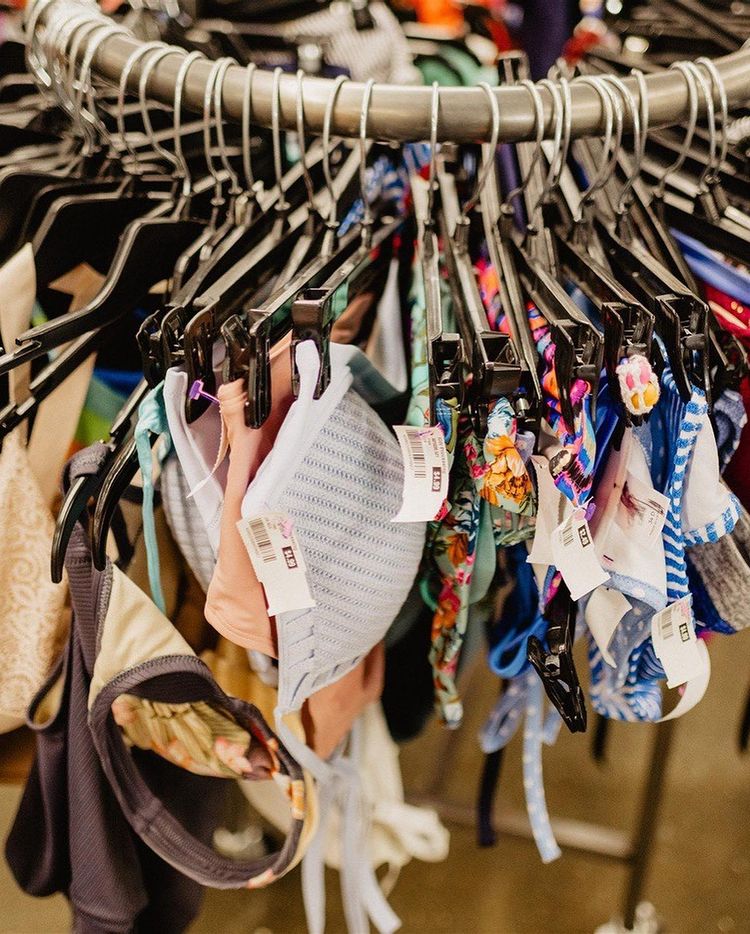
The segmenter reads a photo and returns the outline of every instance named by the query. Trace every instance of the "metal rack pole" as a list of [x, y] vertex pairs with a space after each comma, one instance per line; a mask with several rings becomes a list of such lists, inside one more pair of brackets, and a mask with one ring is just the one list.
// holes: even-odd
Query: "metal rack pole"
[[[429, 139], [430, 131], [431, 91], [430, 87], [380, 84], [373, 87], [368, 115], [368, 135], [375, 139], [399, 141]], [[449, 87], [441, 89], [437, 139], [461, 142], [487, 140], [491, 133], [491, 113], [484, 93], [481, 88]], [[679, 122], [689, 115], [688, 89], [683, 76], [677, 71], [664, 71], [646, 76], [651, 127]], [[495, 90], [500, 110], [499, 140], [508, 142], [534, 138], [534, 111], [528, 90], [516, 87], [500, 87]], [[572, 82], [572, 136], [594, 136], [604, 131], [605, 119], [601, 98], [590, 85]], [[117, 84], [128, 59], [141, 42], [128, 36], [113, 35], [101, 42], [93, 61], [94, 73], [109, 83]], [[750, 101], [750, 47], [715, 60], [724, 82], [730, 108]], [[365, 85], [347, 81], [339, 91], [333, 113], [331, 132], [342, 137], [357, 137]], [[312, 77], [303, 80], [303, 96], [306, 124], [312, 133], [322, 132], [325, 109], [334, 82]], [[181, 57], [168, 55], [156, 64], [148, 84], [149, 98], [171, 106]], [[229, 68], [223, 88], [223, 113], [232, 121], [241, 121], [246, 71], [238, 65]], [[253, 123], [271, 126], [272, 74], [259, 69], [254, 76], [251, 93]], [[211, 62], [198, 60], [189, 68], [183, 98], [185, 108], [201, 112]], [[294, 75], [283, 75], [279, 87], [280, 125], [288, 130], [296, 127], [297, 80]], [[69, 0], [57, 0], [41, 10], [35, 28], [43, 29], [51, 10], [61, 5], [79, 15], [83, 5]], [[548, 135], [552, 135], [553, 101], [547, 88], [540, 88], [545, 108]], [[130, 72], [128, 83], [131, 92], [136, 90], [146, 56]], [[637, 98], [638, 88], [634, 79], [624, 79]], [[84, 58], [86, 42], [82, 42], [77, 55]], [[701, 113], [705, 110], [705, 101], [700, 100]], [[625, 125], [629, 125], [630, 115], [625, 113]], [[92, 10], [92, 19], [99, 15]]]

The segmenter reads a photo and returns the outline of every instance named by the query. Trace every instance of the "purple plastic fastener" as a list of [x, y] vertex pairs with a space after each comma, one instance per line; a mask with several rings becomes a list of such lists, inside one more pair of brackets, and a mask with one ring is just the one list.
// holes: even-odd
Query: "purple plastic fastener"
[[218, 398], [204, 391], [203, 387], [204, 385], [203, 381], [197, 378], [193, 383], [189, 391], [189, 397], [192, 401], [202, 397], [207, 399], [214, 404], [221, 404]]

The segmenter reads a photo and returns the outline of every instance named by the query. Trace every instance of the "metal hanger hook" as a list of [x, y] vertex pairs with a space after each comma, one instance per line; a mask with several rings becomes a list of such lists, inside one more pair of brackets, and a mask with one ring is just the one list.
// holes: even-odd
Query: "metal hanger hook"
[[659, 178], [654, 190], [656, 198], [663, 198], [667, 176], [672, 173], [679, 171], [685, 160], [693, 139], [697, 125], [698, 111], [698, 97], [697, 82], [694, 75], [684, 62], [675, 62], [669, 67], [680, 71], [684, 78], [688, 92], [688, 101], [689, 109], [688, 124], [683, 142], [677, 158], [673, 164], [667, 168]]
[[257, 66], [254, 62], [250, 62], [245, 68], [245, 76], [243, 96], [241, 121], [243, 173], [245, 177], [246, 190], [249, 194], [255, 190], [255, 181], [252, 166], [251, 124], [252, 116], [252, 94], [253, 80]]
[[528, 79], [522, 79], [518, 84], [526, 89], [531, 96], [534, 113], [535, 147], [526, 173], [517, 187], [508, 193], [503, 203], [501, 210], [506, 213], [512, 209], [512, 202], [515, 198], [524, 193], [529, 183], [534, 170], [541, 156], [545, 129], [544, 110], [543, 99], [536, 84]]
[[145, 43], [133, 51], [123, 67], [118, 87], [116, 118], [117, 131], [121, 141], [123, 153], [127, 149], [133, 160], [133, 173], [138, 175], [141, 171], [141, 163], [136, 151], [129, 141], [124, 118], [125, 100], [130, 76], [137, 62], [146, 55], [156, 49], [162, 49], [166, 47], [162, 41], [154, 41]]
[[311, 176], [307, 164], [307, 155], [305, 139], [305, 118], [303, 82], [305, 75], [304, 69], [299, 69], [296, 74], [296, 125], [300, 158], [300, 163], [307, 195], [307, 206], [311, 209], [313, 205], [315, 192]]
[[711, 59], [703, 56], [696, 59], [695, 65], [705, 68], [711, 78], [714, 93], [718, 96], [718, 100], [721, 124], [719, 153], [716, 164], [711, 176], [711, 180], [717, 180], [722, 166], [726, 160], [728, 145], [727, 127], [729, 114], [728, 99], [725, 83], [719, 70]]
[[555, 173], [558, 156], [562, 151], [562, 144], [565, 118], [563, 98], [556, 83], [548, 79], [542, 79], [539, 83], [547, 88], [552, 98], [554, 111], [553, 112], [555, 123], [553, 142], [553, 152], [548, 171], [542, 189], [532, 210], [529, 219], [529, 224], [533, 226], [534, 216], [539, 208], [546, 200], [553, 189]]
[[[60, 106], [68, 113], [80, 131], [82, 136], [86, 137], [88, 132], [74, 103], [74, 72], [81, 40], [81, 30], [91, 31], [96, 25], [87, 14], [79, 13], [65, 19], [56, 11], [52, 11], [48, 20], [49, 35], [46, 41], [47, 48], [45, 54], [53, 90]], [[68, 68], [65, 67], [66, 53], [71, 42], [73, 43], [71, 53], [68, 57]], [[59, 28], [53, 29], [59, 20]]]
[[192, 178], [188, 164], [183, 151], [181, 135], [182, 125], [182, 108], [185, 84], [190, 67], [197, 61], [205, 57], [202, 52], [192, 51], [185, 56], [180, 65], [175, 81], [175, 89], [173, 107], [174, 150], [175, 155], [181, 167], [181, 172], [183, 179], [183, 197], [188, 198], [192, 190]]
[[171, 55], [178, 54], [182, 55], [184, 51], [174, 46], [167, 46], [153, 50], [142, 66], [139, 78], [139, 106], [145, 131], [154, 150], [160, 154], [175, 170], [175, 174], [179, 175], [181, 167], [174, 153], [162, 146], [156, 138], [156, 134], [149, 114], [147, 97], [148, 83], [152, 73], [158, 62]]
[[282, 73], [281, 67], [277, 66], [273, 72], [271, 107], [271, 123], [274, 171], [276, 182], [279, 192], [278, 211], [282, 212], [288, 209], [288, 205], [283, 187], [282, 155], [280, 118], [281, 104], [280, 84]]
[[222, 183], [211, 152], [213, 143], [212, 134], [213, 94], [217, 76], [221, 68], [223, 57], [213, 61], [207, 78], [203, 96], [202, 127], [204, 151], [204, 159], [209, 173], [214, 180], [215, 190], [214, 203], [218, 204], [222, 202]]
[[427, 222], [432, 225], [434, 218], [434, 194], [436, 183], [437, 153], [437, 139], [439, 122], [440, 95], [438, 82], [434, 81], [432, 87], [430, 121], [430, 152], [428, 184]]
[[367, 134], [368, 120], [374, 79], [367, 79], [363, 93], [359, 125], [359, 152], [360, 156], [359, 169], [359, 175], [360, 191], [363, 204], [362, 229], [365, 240], [369, 235], [373, 220], [367, 189]]
[[489, 147], [490, 156], [483, 161], [481, 169], [478, 174], [475, 190], [462, 209], [463, 218], [466, 219], [478, 202], [486, 184], [490, 172], [494, 166], [499, 138], [500, 124], [500, 112], [497, 98], [491, 86], [486, 82], [480, 82], [478, 86], [482, 89], [487, 98], [491, 117], [491, 133]]
[[331, 146], [330, 136], [333, 113], [338, 95], [343, 84], [349, 80], [346, 76], [340, 75], [336, 77], [324, 114], [322, 139], [323, 153], [323, 169], [326, 186], [330, 200], [329, 215], [327, 223], [330, 230], [337, 228], [337, 200], [334, 188], [330, 162]]
[[614, 126], [615, 109], [613, 96], [600, 77], [586, 75], [576, 79], [576, 84], [585, 84], [593, 88], [599, 97], [605, 118], [605, 131], [603, 145], [603, 160], [598, 170], [590, 180], [587, 189], [581, 194], [575, 220], [577, 224], [583, 220], [585, 207], [592, 202], [594, 194], [606, 183], [609, 176], [610, 159], [608, 155], [611, 151]]
[[[78, 100], [85, 118], [89, 119], [110, 151], [114, 150], [112, 137], [108, 129], [97, 113], [92, 75], [93, 60], [102, 43], [114, 35], [130, 36], [130, 32], [123, 27], [113, 23], [109, 23], [101, 25], [99, 34], [89, 39], [81, 67], [80, 78], [80, 88]], [[88, 107], [83, 107], [84, 95]]]
[[719, 150], [718, 141], [718, 134], [712, 87], [703, 72], [692, 62], [686, 62], [686, 66], [693, 75], [699, 87], [706, 104], [706, 118], [709, 135], [709, 158], [699, 178], [699, 188], [703, 192], [708, 191], [708, 180], [714, 176], [716, 171], [717, 155]]
[[217, 142], [219, 147], [219, 154], [221, 162], [229, 178], [229, 184], [228, 193], [231, 197], [235, 197], [241, 193], [242, 189], [239, 183], [239, 178], [228, 157], [224, 127], [223, 105], [224, 87], [227, 72], [232, 65], [238, 65], [238, 62], [230, 57], [223, 58], [214, 80], [214, 112]]
[[24, 29], [26, 37], [25, 58], [27, 69], [34, 78], [43, 95], [47, 96], [51, 88], [51, 76], [40, 60], [40, 32], [37, 27], [41, 15], [55, 0], [35, 0], [28, 4], [24, 13]]
[[[621, 79], [614, 75], [604, 75], [603, 79], [617, 92], [616, 99], [626, 107], [631, 119], [633, 134], [633, 162], [632, 169], [621, 190], [616, 209], [617, 213], [621, 215], [626, 212], [629, 194], [641, 170], [643, 148], [643, 127], [641, 121], [640, 107], [635, 95]], [[618, 151], [622, 137], [622, 123], [620, 129], [620, 134], [617, 145]], [[615, 158], [612, 165], [612, 170], [615, 170], [617, 153], [615, 151]]]

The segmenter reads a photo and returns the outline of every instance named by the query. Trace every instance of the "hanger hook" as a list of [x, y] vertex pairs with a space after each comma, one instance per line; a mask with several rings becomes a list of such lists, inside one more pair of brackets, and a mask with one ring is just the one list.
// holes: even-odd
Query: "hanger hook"
[[202, 115], [203, 125], [204, 158], [208, 172], [214, 180], [215, 192], [213, 203], [215, 207], [223, 203], [222, 188], [222, 183], [211, 152], [213, 140], [212, 139], [212, 132], [213, 93], [217, 77], [225, 58], [221, 57], [212, 62], [204, 90]]
[[518, 84], [526, 89], [530, 94], [534, 111], [535, 147], [526, 173], [517, 187], [508, 193], [504, 201], [501, 209], [504, 214], [511, 210], [512, 201], [518, 196], [523, 194], [528, 186], [533, 172], [541, 156], [545, 128], [543, 100], [536, 84], [528, 79], [522, 79]]
[[282, 156], [280, 119], [281, 104], [280, 85], [282, 70], [280, 66], [274, 68], [273, 75], [271, 109], [271, 115], [274, 171], [276, 182], [279, 192], [279, 201], [276, 209], [281, 213], [289, 208], [283, 187]]
[[729, 116], [728, 99], [724, 80], [719, 70], [713, 61], [709, 58], [703, 56], [696, 59], [696, 65], [704, 67], [711, 77], [713, 91], [718, 97], [721, 123], [720, 138], [720, 149], [716, 164], [710, 180], [717, 181], [722, 166], [726, 160], [728, 145], [727, 125]]
[[[630, 71], [638, 86], [638, 105], [637, 109], [639, 130], [639, 145], [634, 145], [634, 165], [633, 172], [623, 188], [617, 209], [619, 214], [625, 214], [632, 200], [629, 196], [636, 181], [640, 177], [645, 156], [649, 129], [649, 123], [650, 117], [648, 91], [644, 75], [640, 69], [635, 68]], [[628, 92], [633, 103], [633, 123], [635, 129], [635, 100], [632, 92]]]
[[232, 64], [237, 66], [238, 62], [230, 57], [226, 57], [222, 62], [215, 78], [214, 89], [214, 110], [217, 140], [221, 162], [229, 178], [228, 194], [234, 198], [241, 193], [242, 189], [239, 183], [239, 178], [230, 161], [227, 152], [226, 139], [224, 129], [223, 107], [224, 87], [227, 73]]
[[433, 81], [432, 86], [430, 121], [430, 156], [429, 163], [427, 216], [428, 222], [431, 226], [434, 219], [434, 194], [436, 183], [437, 155], [437, 140], [439, 120], [440, 96], [438, 81]]
[[367, 128], [374, 79], [368, 79], [365, 85], [363, 93], [359, 124], [359, 148], [360, 154], [359, 173], [360, 191], [363, 204], [362, 231], [363, 237], [367, 241], [373, 222], [373, 218], [367, 191]]
[[593, 88], [599, 97], [605, 118], [605, 130], [603, 146], [602, 163], [597, 171], [589, 181], [587, 189], [581, 194], [575, 218], [576, 223], [582, 222], [585, 209], [591, 202], [595, 194], [606, 182], [609, 176], [608, 169], [610, 165], [610, 154], [612, 147], [615, 111], [613, 96], [600, 77], [586, 75], [576, 79], [576, 84], [585, 84]]
[[561, 148], [559, 153], [558, 164], [554, 177], [554, 181], [552, 187], [552, 191], [558, 186], [563, 172], [566, 165], [572, 136], [572, 103], [570, 87], [570, 82], [565, 76], [559, 75], [558, 82], [562, 91], [563, 115], [563, 135]]
[[[616, 213], [621, 216], [626, 212], [629, 194], [641, 170], [642, 155], [644, 151], [643, 142], [643, 126], [641, 120], [640, 106], [636, 99], [635, 95], [619, 77], [614, 75], [604, 75], [605, 84], [611, 85], [614, 99], [616, 105], [620, 103], [626, 107], [631, 119], [633, 134], [633, 162], [631, 171], [621, 189], [616, 208]], [[617, 147], [618, 151], [621, 143], [623, 126], [621, 122]], [[616, 168], [617, 150], [612, 163], [612, 172]], [[639, 83], [639, 93], [641, 88]]]
[[251, 125], [252, 113], [252, 89], [254, 75], [258, 65], [251, 61], [245, 68], [245, 76], [241, 120], [243, 172], [245, 177], [246, 189], [248, 193], [255, 191], [255, 182], [252, 165]]
[[176, 173], [180, 172], [181, 167], [178, 160], [174, 154], [159, 143], [156, 136], [149, 112], [147, 94], [149, 80], [154, 69], [158, 63], [168, 56], [176, 54], [183, 55], [183, 50], [173, 46], [167, 46], [160, 48], [154, 49], [142, 66], [139, 78], [139, 86], [138, 93], [141, 116], [147, 136], [153, 149], [157, 152], [172, 166]]
[[325, 181], [330, 200], [329, 215], [327, 223], [330, 230], [336, 229], [337, 224], [337, 200], [333, 184], [330, 160], [331, 149], [330, 140], [331, 126], [336, 99], [343, 84], [349, 80], [346, 76], [339, 75], [336, 79], [325, 109], [324, 116], [322, 137], [323, 153], [323, 169]]
[[[558, 85], [549, 79], [542, 79], [539, 83], [547, 88], [552, 98], [554, 110], [555, 127], [553, 141], [553, 151], [547, 174], [540, 193], [529, 217], [529, 224], [535, 226], [533, 220], [539, 208], [547, 199], [554, 188], [556, 171], [559, 156], [563, 150], [563, 140], [565, 120], [565, 104]], [[562, 88], [563, 81], [558, 82]], [[564, 156], [567, 158], [567, 149]]]
[[116, 116], [117, 131], [122, 143], [123, 151], [128, 150], [133, 160], [133, 174], [140, 174], [141, 170], [140, 159], [136, 151], [129, 141], [125, 126], [124, 114], [126, 93], [130, 76], [137, 62], [152, 50], [165, 48], [165, 44], [160, 41], [151, 41], [143, 44], [133, 51], [126, 62], [121, 73], [118, 88]]
[[[103, 42], [115, 35], [130, 36], [129, 31], [123, 27], [112, 23], [102, 24], [101, 33], [89, 40], [82, 63], [80, 75], [80, 92], [78, 100], [84, 114], [88, 114], [90, 119], [111, 152], [114, 150], [112, 137], [108, 129], [97, 113], [92, 75], [93, 60]], [[88, 108], [83, 108], [84, 93]]]
[[37, 0], [28, 5], [24, 14], [24, 28], [26, 36], [25, 58], [27, 70], [34, 78], [43, 96], [47, 96], [51, 88], [51, 77], [48, 70], [43, 66], [40, 57], [40, 37], [37, 27], [41, 14], [56, 0]]
[[479, 86], [487, 97], [491, 118], [491, 132], [488, 158], [484, 159], [478, 176], [475, 190], [462, 209], [462, 215], [465, 220], [478, 203], [490, 173], [494, 166], [499, 138], [500, 124], [500, 112], [497, 98], [491, 86], [486, 82], [480, 82]]
[[296, 123], [300, 161], [307, 197], [308, 208], [312, 209], [314, 202], [314, 187], [307, 163], [307, 154], [305, 140], [305, 114], [303, 92], [303, 81], [305, 74], [304, 69], [299, 69], [296, 74]]
[[175, 79], [175, 88], [173, 106], [174, 152], [181, 168], [180, 173], [183, 179], [183, 189], [182, 193], [184, 198], [189, 197], [192, 190], [192, 178], [188, 163], [184, 155], [181, 133], [182, 127], [182, 109], [185, 84], [189, 70], [195, 62], [206, 57], [200, 51], [190, 51], [182, 60]]
[[687, 65], [699, 85], [706, 104], [706, 117], [709, 134], [709, 159], [702, 171], [699, 180], [699, 189], [703, 192], [708, 191], [708, 181], [715, 177], [717, 169], [717, 155], [719, 151], [718, 141], [719, 143], [716, 121], [716, 115], [713, 96], [713, 88], [702, 71], [692, 62], [687, 63]]
[[[47, 60], [50, 65], [49, 72], [53, 80], [53, 85], [59, 104], [72, 118], [73, 124], [77, 127], [84, 142], [92, 146], [95, 142], [91, 129], [85, 122], [75, 104], [74, 96], [75, 72], [78, 54], [82, 39], [100, 24], [91, 21], [89, 16], [80, 13], [62, 22], [61, 26], [54, 34], [54, 40], [50, 40], [52, 59], [47, 54]], [[71, 48], [68, 57], [68, 68], [65, 68], [66, 53], [72, 41]]]
[[669, 68], [679, 70], [684, 77], [688, 92], [689, 109], [688, 124], [683, 142], [676, 160], [673, 164], [666, 169], [658, 179], [654, 190], [656, 198], [663, 198], [667, 176], [678, 171], [682, 167], [693, 139], [697, 125], [698, 111], [698, 102], [697, 81], [685, 62], [675, 62]]
[[[60, 47], [64, 36], [67, 39], [70, 26], [82, 21], [82, 14], [66, 18], [61, 15], [58, 8], [52, 8], [49, 13], [45, 27], [44, 32], [36, 31], [36, 19], [33, 26], [35, 31], [30, 40], [30, 45], [42, 79], [49, 92], [48, 96], [56, 106], [66, 107], [61, 92], [61, 86], [62, 80], [56, 59], [61, 57]], [[39, 10], [44, 9], [47, 5], [43, 5]]]

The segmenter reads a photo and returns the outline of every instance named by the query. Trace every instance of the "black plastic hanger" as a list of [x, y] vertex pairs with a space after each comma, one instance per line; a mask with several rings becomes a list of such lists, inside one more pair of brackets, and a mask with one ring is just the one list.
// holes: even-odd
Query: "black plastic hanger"
[[[223, 324], [244, 306], [261, 287], [275, 277], [282, 281], [295, 273], [318, 243], [321, 257], [327, 259], [331, 249], [330, 236], [323, 237], [322, 244], [316, 232], [323, 236], [324, 226], [321, 210], [307, 202], [288, 215], [288, 207], [283, 194], [276, 208], [279, 215], [275, 228], [240, 261], [201, 295], [195, 302], [197, 312], [185, 327], [184, 359], [189, 385], [200, 378], [210, 393], [214, 391], [215, 379], [212, 363], [213, 344], [221, 336]], [[335, 212], [342, 193], [349, 187], [361, 163], [353, 152], [338, 174], [334, 185], [329, 166], [326, 171], [330, 211]], [[190, 398], [189, 394], [185, 401], [186, 420], [191, 423], [205, 410], [207, 403], [204, 398]], [[323, 148], [327, 153], [330, 142], [330, 118], [339, 82], [329, 100], [324, 123]], [[279, 143], [276, 169], [279, 180], [277, 187], [282, 192]], [[327, 221], [333, 225], [337, 222], [332, 212]], [[236, 360], [241, 359], [242, 354], [238, 348], [234, 353]], [[239, 331], [235, 328], [230, 332], [239, 339]], [[326, 234], [333, 234], [335, 228], [329, 228]], [[304, 249], [298, 249], [301, 237]], [[294, 254], [295, 262], [290, 264], [290, 259]], [[328, 164], [326, 155], [324, 165]]]
[[113, 461], [117, 457], [133, 428], [139, 405], [148, 391], [148, 385], [142, 380], [131, 395], [118, 415], [110, 430], [104, 460], [96, 473], [79, 477], [66, 493], [57, 516], [52, 544], [51, 559], [51, 575], [53, 582], [58, 583], [62, 580], [65, 556], [72, 532], [92, 497], [96, 496]]
[[[462, 210], [459, 205], [454, 176], [448, 173], [441, 158], [439, 162], [440, 212], [442, 238], [453, 301], [453, 310], [458, 324], [472, 377], [467, 396], [478, 437], [485, 437], [488, 415], [497, 398], [515, 398], [521, 382], [521, 364], [511, 337], [490, 327], [486, 311], [479, 293], [474, 267], [469, 253], [470, 213], [480, 196], [484, 181], [481, 174], [477, 183], [478, 187], [469, 204]], [[495, 168], [491, 159], [484, 164], [484, 179]], [[496, 143], [489, 147], [492, 152], [496, 147]], [[495, 96], [488, 90], [488, 96]]]
[[[417, 226], [416, 239], [416, 255], [422, 278], [425, 301], [430, 402], [430, 425], [438, 425], [437, 400], [454, 401], [461, 408], [465, 383], [463, 375], [464, 351], [462, 337], [448, 326], [444, 318], [441, 288], [440, 255], [433, 210], [434, 188], [437, 183], [434, 156], [430, 164], [430, 177], [426, 180], [414, 171], [410, 175], [410, 184]], [[430, 144], [431, 154], [436, 152], [436, 129]]]
[[571, 732], [585, 732], [587, 725], [587, 714], [583, 691], [579, 681], [573, 657], [573, 637], [576, 623], [577, 603], [571, 599], [570, 593], [564, 581], [560, 581], [558, 589], [546, 608], [544, 615], [549, 624], [546, 635], [546, 648], [536, 636], [530, 636], [527, 645], [528, 658], [541, 680], [549, 699]]

